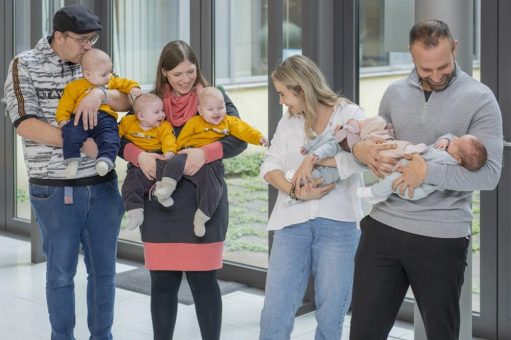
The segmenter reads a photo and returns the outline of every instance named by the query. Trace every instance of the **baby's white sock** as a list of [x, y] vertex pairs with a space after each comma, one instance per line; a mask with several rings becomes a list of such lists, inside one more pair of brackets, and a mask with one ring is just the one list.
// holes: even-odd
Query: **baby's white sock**
[[128, 223], [126, 227], [126, 230], [130, 231], [134, 230], [142, 224], [144, 219], [144, 209], [142, 208], [137, 208], [130, 210], [126, 211], [127, 219], [128, 217]]
[[197, 209], [197, 210], [194, 217], [194, 231], [195, 235], [199, 237], [203, 237], [205, 234], [205, 223], [210, 220], [210, 217], [209, 217], [203, 213], [200, 209]]
[[[161, 181], [156, 182], [156, 188], [154, 192], [154, 195], [162, 205], [167, 206], [162, 203], [165, 201], [168, 203], [167, 199], [168, 200], [176, 188], [177, 184], [176, 180], [173, 179], [168, 177], [162, 177]], [[173, 205], [173, 200], [171, 200], [172, 204], [168, 205], [169, 206]]]
[[75, 178], [80, 162], [76, 160], [72, 160], [67, 163], [67, 166], [64, 172], [65, 177], [69, 179], [74, 178]]
[[111, 169], [110, 165], [105, 161], [101, 160], [96, 163], [96, 169], [97, 173], [101, 176], [105, 176]]

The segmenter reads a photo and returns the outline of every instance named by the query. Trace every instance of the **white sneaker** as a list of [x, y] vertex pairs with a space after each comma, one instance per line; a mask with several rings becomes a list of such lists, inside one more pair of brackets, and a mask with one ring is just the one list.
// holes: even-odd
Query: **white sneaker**
[[74, 161], [69, 161], [66, 168], [64, 172], [64, 176], [69, 179], [74, 178], [76, 176], [79, 165], [79, 161], [73, 160]]
[[110, 170], [110, 168], [109, 164], [105, 161], [104, 161], [101, 160], [96, 163], [96, 169], [97, 173], [101, 176], [105, 176]]
[[128, 217], [128, 222], [126, 226], [126, 230], [131, 231], [135, 230], [138, 227], [143, 223], [144, 217], [144, 209], [140, 208], [136, 208], [138, 209], [134, 209], [126, 211], [127, 219]]

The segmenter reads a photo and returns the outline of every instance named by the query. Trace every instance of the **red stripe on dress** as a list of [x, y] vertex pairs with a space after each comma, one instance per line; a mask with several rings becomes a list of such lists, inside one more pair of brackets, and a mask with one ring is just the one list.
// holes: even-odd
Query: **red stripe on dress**
[[150, 270], [165, 270], [188, 271], [204, 271], [220, 269], [223, 265], [223, 242], [219, 242], [203, 244], [183, 243], [154, 243], [144, 242], [143, 245], [145, 261], [145, 267]]

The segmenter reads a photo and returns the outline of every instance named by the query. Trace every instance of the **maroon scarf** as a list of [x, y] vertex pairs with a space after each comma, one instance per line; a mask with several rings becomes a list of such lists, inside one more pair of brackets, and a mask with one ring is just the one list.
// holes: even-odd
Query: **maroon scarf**
[[163, 102], [167, 120], [174, 126], [178, 127], [182, 126], [192, 117], [198, 113], [198, 92], [202, 87], [201, 83], [196, 86], [187, 94], [179, 96], [173, 93], [169, 84], [165, 85]]

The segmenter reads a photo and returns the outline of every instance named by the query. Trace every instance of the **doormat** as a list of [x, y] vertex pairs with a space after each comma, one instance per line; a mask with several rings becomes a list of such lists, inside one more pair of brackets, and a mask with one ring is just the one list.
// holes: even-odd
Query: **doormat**
[[[116, 274], [116, 287], [148, 295], [150, 295], [151, 284], [149, 271], [144, 267], [140, 267], [135, 269]], [[178, 301], [186, 305], [191, 305], [194, 303], [191, 291], [186, 279], [186, 275], [183, 275], [183, 279], [178, 294]], [[237, 282], [218, 280], [221, 293], [221, 295], [227, 294], [238, 290], [247, 286]]]

